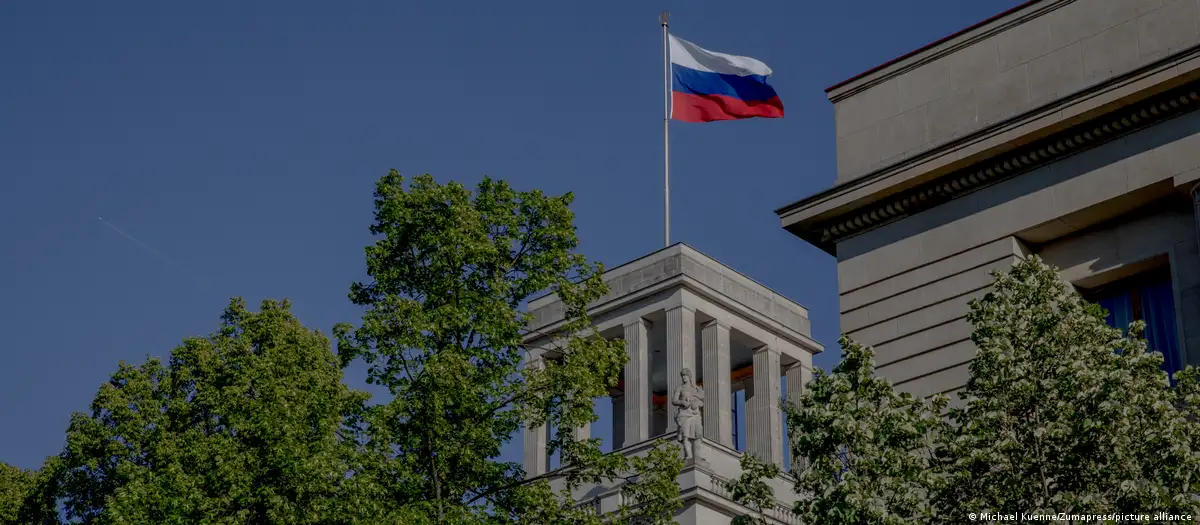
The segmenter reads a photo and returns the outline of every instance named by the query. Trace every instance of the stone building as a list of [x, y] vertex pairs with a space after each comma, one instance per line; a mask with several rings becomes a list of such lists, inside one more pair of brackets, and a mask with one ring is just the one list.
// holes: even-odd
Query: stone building
[[[676, 520], [682, 525], [722, 525], [748, 510], [730, 500], [722, 483], [740, 475], [739, 458], [745, 451], [785, 468], [784, 430], [780, 405], [783, 385], [804, 385], [812, 376], [812, 355], [823, 350], [811, 337], [808, 310], [684, 244], [676, 244], [606, 272], [603, 276], [611, 292], [588, 308], [595, 328], [602, 337], [625, 340], [629, 359], [618, 387], [611, 393], [612, 417], [597, 427], [612, 428], [613, 451], [625, 454], [643, 454], [661, 437], [672, 441], [677, 432], [673, 407], [666, 399], [681, 383], [681, 370], [689, 369], [704, 393], [703, 438], [698, 444], [697, 461], [687, 463], [679, 479], [684, 505]], [[534, 349], [551, 347], [543, 334], [552, 334], [563, 321], [563, 305], [553, 294], [530, 301], [529, 309], [534, 318], [526, 344]], [[524, 467], [529, 476], [543, 475], [553, 468], [546, 446], [552, 429], [542, 428], [524, 430]], [[582, 487], [574, 495], [581, 505], [592, 505], [600, 514], [612, 512], [622, 504], [619, 485], [595, 485]], [[775, 523], [799, 523], [789, 512], [793, 501], [790, 479], [786, 475], [772, 481], [779, 503], [767, 516]], [[540, 360], [559, 357], [550, 351], [532, 350], [528, 356], [533, 367]], [[600, 437], [591, 428], [569, 429], [581, 436]], [[789, 398], [798, 394], [801, 388], [790, 388]], [[745, 410], [734, 410], [739, 399]]]
[[1110, 323], [1123, 326], [1133, 319], [1145, 319], [1150, 346], [1164, 353], [1168, 369], [1200, 363], [1200, 261], [1197, 254], [1197, 185], [1200, 175], [1200, 61], [1200, 29], [1197, 0], [1034, 0], [827, 89], [835, 110], [838, 172], [833, 187], [777, 210], [785, 230], [837, 257], [841, 331], [876, 348], [878, 371], [903, 389], [921, 395], [955, 392], [965, 384], [968, 364], [975, 354], [965, 317], [968, 301], [989, 291], [989, 274], [1033, 253], [1061, 269], [1063, 278], [1110, 310]]

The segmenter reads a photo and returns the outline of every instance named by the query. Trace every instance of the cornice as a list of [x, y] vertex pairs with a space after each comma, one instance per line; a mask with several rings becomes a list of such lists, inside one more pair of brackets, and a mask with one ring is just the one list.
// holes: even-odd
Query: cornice
[[[656, 262], [669, 257], [688, 258], [736, 282], [740, 278], [746, 283], [736, 283], [752, 289], [753, 291], [783, 301], [786, 305], [800, 310], [796, 312], [807, 319], [809, 312], [805, 306], [706, 253], [684, 242], [677, 242], [669, 246], [604, 271], [602, 277], [606, 283], [610, 283], [622, 277], [628, 272], [652, 265]], [[533, 312], [557, 301], [557, 296], [550, 291], [529, 300], [527, 310]], [[606, 303], [617, 298], [612, 297], [597, 304]], [[761, 290], [753, 290], [755, 286]]]
[[[591, 306], [588, 310], [590, 316], [596, 317], [617, 309], [670, 290], [683, 288], [699, 296], [774, 336], [779, 337], [800, 348], [808, 349], [813, 354], [823, 352], [823, 346], [810, 336], [784, 324], [751, 307], [723, 294], [693, 277], [681, 272], [647, 287], [630, 294]], [[523, 335], [523, 343], [528, 344], [558, 333], [565, 324], [565, 320], [559, 319], [539, 327]], [[662, 310], [667, 310], [681, 306], [683, 304], [666, 304]]]
[[1030, 144], [996, 156], [986, 161], [957, 171], [808, 228], [791, 230], [796, 234], [833, 255], [836, 244], [848, 238], [933, 207], [953, 199], [1111, 141], [1139, 130], [1200, 108], [1200, 81], [1189, 84], [1119, 109]]

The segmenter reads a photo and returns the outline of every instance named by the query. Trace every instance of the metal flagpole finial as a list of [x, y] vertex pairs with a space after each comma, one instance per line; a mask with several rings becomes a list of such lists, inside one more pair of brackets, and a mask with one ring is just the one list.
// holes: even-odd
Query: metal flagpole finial
[[663, 11], [660, 15], [659, 19], [662, 26], [669, 26], [669, 11]]

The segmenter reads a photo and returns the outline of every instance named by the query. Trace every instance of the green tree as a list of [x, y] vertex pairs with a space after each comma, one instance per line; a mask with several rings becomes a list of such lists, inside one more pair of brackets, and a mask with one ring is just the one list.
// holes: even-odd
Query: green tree
[[[547, 196], [537, 191], [517, 192], [501, 181], [485, 179], [473, 191], [457, 183], [439, 184], [426, 174], [408, 182], [394, 170], [376, 183], [374, 243], [366, 248], [368, 282], [353, 284], [349, 298], [366, 309], [360, 327], [340, 326], [338, 347], [345, 363], [359, 358], [367, 365], [369, 382], [387, 387], [393, 399], [368, 411], [367, 460], [364, 470], [379, 487], [381, 497], [394, 504], [412, 523], [520, 523], [524, 524], [601, 523], [588, 509], [577, 508], [565, 490], [553, 490], [546, 477], [528, 482], [520, 465], [499, 461], [500, 447], [514, 438], [523, 424], [569, 430], [596, 419], [591, 402], [615, 385], [626, 358], [622, 342], [605, 341], [590, 329], [586, 306], [606, 294], [601, 267], [575, 252], [578, 242], [569, 205], [573, 195]], [[645, 457], [632, 459], [599, 452], [599, 439], [574, 441], [569, 432], [558, 432], [550, 441], [550, 450], [561, 455], [567, 487], [603, 480], [625, 481], [630, 503], [620, 517], [669, 524], [678, 505], [678, 489], [674, 482], [682, 464], [674, 450], [661, 449]], [[528, 298], [543, 291], [555, 292], [565, 305], [565, 321], [554, 334], [542, 334], [555, 341], [550, 349], [558, 358], [521, 366], [529, 351], [523, 344], [531, 316], [521, 310]]]
[[943, 477], [934, 469], [939, 439], [948, 429], [942, 414], [949, 401], [942, 395], [928, 403], [907, 393], [896, 392], [888, 380], [875, 376], [871, 350], [844, 337], [839, 340], [842, 347], [842, 361], [829, 374], [817, 369], [796, 405], [785, 406], [793, 455], [805, 458], [806, 468], [796, 474], [797, 514], [809, 523], [852, 524], [900, 524], [921, 523], [933, 515], [932, 499]]
[[1084, 300], [1059, 277], [1057, 270], [1032, 257], [997, 275], [992, 292], [970, 304], [969, 320], [975, 329], [971, 338], [978, 349], [962, 399], [963, 407], [948, 410], [944, 396], [925, 401], [895, 391], [888, 381], [873, 376], [872, 351], [843, 337], [844, 358], [832, 374], [817, 373], [800, 402], [786, 408], [794, 455], [807, 458], [809, 467], [797, 475], [798, 513], [810, 522], [839, 524], [964, 523], [973, 512], [1059, 512], [1098, 515], [1162, 511], [1200, 516], [1200, 372], [1191, 367], [1178, 374], [1173, 388], [1161, 368], [1162, 354], [1147, 352], [1140, 321], [1127, 332], [1105, 325], [1106, 312]]
[[734, 501], [750, 509], [751, 513], [735, 517], [730, 525], [768, 525], [765, 516], [766, 509], [773, 508], [776, 504], [775, 494], [766, 480], [779, 477], [782, 471], [778, 465], [758, 460], [753, 454], [742, 454], [739, 462], [742, 472], [738, 478], [725, 482], [725, 487]]
[[61, 465], [61, 460], [53, 455], [45, 460], [40, 470], [32, 471], [26, 471], [23, 477], [24, 491], [22, 498], [16, 507], [9, 507], [17, 512], [9, 522], [0, 517], [0, 524], [41, 525], [57, 525], [61, 523], [59, 512], [58, 490], [59, 486], [58, 482]]
[[1106, 311], [1085, 301], [1059, 277], [1057, 270], [1032, 257], [997, 277], [993, 290], [980, 300], [973, 301], [968, 318], [975, 330], [971, 338], [980, 351], [970, 365], [971, 377], [963, 395], [971, 402], [950, 413], [957, 430], [943, 454], [950, 480], [940, 502], [949, 519], [985, 509], [1012, 509], [1095, 514], [1144, 512], [1151, 509], [1200, 515], [1200, 449], [1196, 448], [1200, 424], [1178, 408], [1181, 397], [1195, 390], [1193, 370], [1181, 375], [1184, 385], [1172, 389], [1162, 368], [1162, 354], [1147, 351], [1142, 322], [1134, 322], [1126, 334], [1105, 324]]
[[234, 299], [224, 313], [219, 331], [209, 336], [189, 338], [171, 353], [168, 363], [153, 358], [138, 366], [123, 363], [96, 395], [89, 414], [75, 413], [68, 429], [65, 449], [55, 466], [54, 496], [61, 498], [70, 522], [88, 524], [337, 524], [364, 523], [357, 514], [374, 504], [355, 490], [352, 461], [355, 442], [343, 434], [367, 397], [342, 385], [342, 371], [327, 337], [304, 327], [290, 312], [288, 302], [264, 301], [259, 312], [248, 311], [241, 299]]
[[36, 472], [25, 470], [0, 461], [0, 524], [17, 524], [17, 516], [27, 496], [31, 491], [36, 481]]
[[61, 463], [58, 457], [49, 457], [40, 470], [28, 471], [9, 466], [0, 462], [0, 525], [60, 525], [57, 497], [58, 477]]

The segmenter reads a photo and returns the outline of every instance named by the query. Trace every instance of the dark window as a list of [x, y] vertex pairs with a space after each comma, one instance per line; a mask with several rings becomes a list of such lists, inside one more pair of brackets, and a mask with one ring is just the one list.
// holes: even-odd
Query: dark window
[[1088, 299], [1099, 304], [1108, 311], [1107, 323], [1111, 326], [1127, 330], [1131, 322], [1140, 320], [1146, 323], [1145, 336], [1149, 349], [1164, 354], [1163, 370], [1171, 374], [1183, 369], [1183, 361], [1177, 338], [1173, 288], [1168, 270], [1160, 270], [1105, 286], [1088, 294]]
[[[741, 419], [740, 415], [743, 411], [744, 405], [744, 391], [739, 390], [731, 393], [732, 423], [732, 442], [735, 450], [740, 451], [745, 451], [744, 441], [740, 439], [744, 435], [743, 428], [744, 423]], [[743, 406], [738, 406], [740, 402]]]

